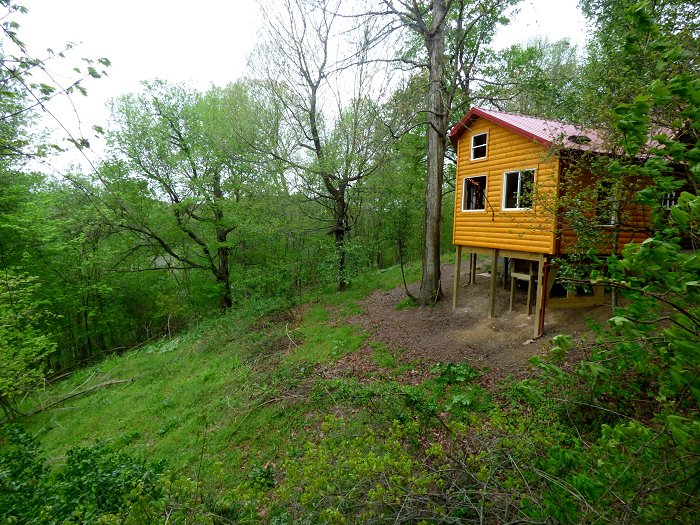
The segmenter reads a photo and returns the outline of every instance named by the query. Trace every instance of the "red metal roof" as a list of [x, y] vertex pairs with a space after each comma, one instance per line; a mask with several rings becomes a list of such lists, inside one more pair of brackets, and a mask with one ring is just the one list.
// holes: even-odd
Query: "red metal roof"
[[556, 146], [573, 149], [599, 151], [604, 151], [603, 135], [599, 131], [577, 127], [573, 125], [551, 120], [546, 120], [533, 117], [473, 107], [450, 131], [449, 136], [456, 149], [459, 136], [464, 132], [470, 129], [470, 125], [476, 118], [480, 117], [500, 125], [521, 135], [539, 142], [547, 147]]

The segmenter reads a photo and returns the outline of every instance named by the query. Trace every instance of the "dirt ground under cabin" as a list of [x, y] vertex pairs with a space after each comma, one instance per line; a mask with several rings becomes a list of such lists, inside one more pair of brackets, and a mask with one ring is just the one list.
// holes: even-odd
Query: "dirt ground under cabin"
[[[408, 307], [397, 310], [397, 305], [407, 297], [402, 287], [387, 291], [377, 291], [359, 304], [364, 312], [345, 321], [357, 325], [370, 333], [369, 343], [359, 351], [346, 356], [322, 372], [325, 376], [352, 376], [365, 379], [392, 373], [376, 364], [374, 343], [382, 343], [391, 350], [399, 369], [406, 369], [395, 379], [407, 383], [420, 383], [429, 373], [429, 368], [436, 363], [466, 363], [478, 369], [487, 369], [486, 378], [496, 380], [509, 374], [520, 375], [527, 372], [529, 357], [545, 353], [553, 336], [564, 333], [572, 335], [576, 340], [589, 330], [585, 322], [589, 317], [602, 324], [612, 315], [608, 295], [603, 306], [579, 308], [547, 308], [544, 336], [533, 340], [535, 316], [526, 314], [526, 289], [518, 288], [513, 312], [509, 312], [509, 289], [500, 284], [497, 291], [496, 316], [488, 319], [488, 304], [489, 276], [479, 265], [476, 284], [467, 284], [467, 266], [463, 263], [458, 308], [452, 309], [454, 265], [443, 265], [441, 273], [444, 298], [433, 308]], [[418, 296], [419, 282], [408, 287], [413, 295]]]

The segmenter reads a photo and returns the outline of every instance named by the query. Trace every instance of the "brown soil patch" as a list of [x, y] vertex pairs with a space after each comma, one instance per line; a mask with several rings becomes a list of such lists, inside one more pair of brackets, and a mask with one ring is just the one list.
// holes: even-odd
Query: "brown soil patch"
[[[518, 289], [513, 313], [508, 311], [509, 291], [499, 286], [497, 294], [496, 318], [487, 318], [489, 275], [477, 275], [476, 285], [462, 284], [458, 309], [452, 309], [452, 293], [453, 265], [443, 265], [442, 276], [444, 298], [434, 308], [410, 307], [399, 310], [395, 307], [407, 297], [402, 288], [376, 292], [360, 303], [364, 313], [349, 318], [348, 322], [358, 325], [370, 333], [370, 341], [384, 343], [393, 353], [398, 365], [414, 363], [396, 379], [404, 382], [417, 383], [428, 375], [428, 368], [437, 363], [466, 363], [478, 369], [488, 368], [490, 381], [509, 374], [517, 375], [528, 370], [528, 358], [546, 352], [552, 337], [563, 333], [570, 334], [577, 338], [587, 331], [586, 320], [591, 317], [602, 324], [610, 315], [610, 307], [606, 305], [586, 308], [547, 309], [544, 336], [533, 341], [535, 315], [526, 315], [526, 291]], [[324, 375], [350, 375], [367, 379], [378, 376], [390, 376], [393, 371], [379, 367], [373, 355], [374, 348], [367, 346], [359, 351], [345, 357], [324, 371]], [[418, 295], [419, 283], [409, 288], [414, 295]], [[466, 276], [467, 270], [464, 266], [462, 275]]]

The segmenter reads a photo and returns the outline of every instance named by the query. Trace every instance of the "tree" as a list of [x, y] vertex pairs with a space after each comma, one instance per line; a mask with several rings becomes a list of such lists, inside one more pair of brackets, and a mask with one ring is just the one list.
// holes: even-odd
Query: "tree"
[[[643, 90], [646, 85], [658, 78], [657, 66], [662, 60], [659, 49], [654, 45], [656, 39], [650, 37], [649, 32], [653, 29], [684, 52], [677, 55], [676, 60], [670, 63], [665, 62], [665, 74], [669, 78], [675, 73], [683, 71], [697, 71], [700, 54], [700, 6], [695, 2], [686, 2], [682, 0], [658, 0], [644, 5], [634, 0], [580, 0], [580, 7], [594, 29], [588, 48], [588, 59], [582, 75], [587, 85], [582, 97], [583, 105], [589, 108], [588, 115], [589, 122], [594, 125], [606, 124], [611, 127], [614, 118], [611, 112], [618, 104], [627, 102]], [[646, 27], [636, 27], [626, 12], [630, 9], [648, 9], [651, 24]], [[632, 32], [647, 32], [647, 37], [632, 43], [626, 38]], [[663, 121], [663, 112], [656, 111], [652, 117], [660, 125], [667, 125]]]
[[[221, 103], [222, 92], [215, 90], [204, 96], [183, 87], [158, 81], [145, 84], [146, 94], [124, 96], [113, 104], [112, 111], [116, 129], [109, 134], [111, 146], [118, 161], [103, 167], [102, 179], [112, 191], [111, 207], [118, 213], [120, 227], [139, 235], [146, 245], [154, 249], [154, 263], [165, 269], [175, 267], [208, 271], [213, 275], [220, 288], [220, 305], [226, 309], [233, 304], [231, 293], [230, 259], [233, 245], [229, 237], [238, 227], [235, 206], [240, 202], [244, 181], [249, 175], [249, 158], [236, 138], [250, 129], [249, 123], [243, 119], [230, 123], [225, 132], [219, 125], [217, 105]], [[247, 104], [244, 92], [237, 104]], [[232, 128], [238, 128], [235, 134], [226, 136]], [[163, 223], [167, 214], [172, 220]]]
[[381, 35], [396, 31], [395, 21], [419, 40], [423, 48], [419, 53], [415, 41], [409, 40], [398, 61], [426, 70], [428, 77], [424, 92], [428, 142], [424, 216], [423, 265], [420, 300], [422, 305], [433, 304], [441, 295], [440, 272], [440, 233], [445, 155], [447, 147], [447, 133], [454, 115], [463, 104], [470, 105], [473, 96], [472, 87], [479, 80], [478, 63], [484, 48], [490, 41], [498, 24], [507, 22], [503, 15], [506, 8], [514, 4], [518, 0], [434, 0], [428, 4], [416, 2], [411, 3], [395, 0], [381, 0], [379, 11], [370, 11], [369, 16], [381, 15], [392, 20]]
[[[36, 109], [41, 109], [54, 119], [59, 126], [66, 132], [68, 141], [79, 149], [89, 147], [89, 140], [82, 136], [75, 137], [68, 130], [66, 126], [55, 117], [49, 108], [49, 101], [59, 97], [69, 97], [77, 92], [86, 97], [85, 80], [89, 78], [97, 79], [106, 75], [106, 70], [110, 65], [109, 59], [103, 57], [98, 59], [82, 58], [82, 66], [73, 68], [73, 72], [79, 76], [66, 85], [60, 84], [49, 70], [47, 64], [57, 59], [64, 59], [73, 45], [68, 43], [61, 52], [56, 53], [48, 48], [46, 57], [42, 59], [30, 54], [25, 44], [20, 38], [19, 33], [20, 25], [14, 18], [16, 14], [25, 14], [28, 9], [12, 0], [0, 0], [0, 6], [7, 11], [0, 17], [3, 39], [0, 43], [0, 87], [2, 91], [0, 98], [0, 122], [16, 130], [17, 120], [25, 122]], [[0, 134], [3, 145], [0, 155], [18, 158], [29, 157], [45, 157], [49, 151], [62, 149], [58, 145], [17, 139], [8, 141], [4, 129]], [[29, 145], [37, 146], [33, 151], [27, 149]], [[7, 47], [15, 49], [14, 53], [8, 52]]]
[[[42, 59], [32, 56], [20, 36], [20, 26], [15, 17], [28, 11], [12, 0], [0, 0], [1, 15], [0, 71], [0, 261], [3, 280], [0, 292], [0, 350], [3, 362], [3, 370], [0, 374], [0, 402], [10, 418], [12, 397], [33, 386], [45, 371], [47, 359], [56, 346], [50, 324], [42, 313], [50, 309], [51, 302], [40, 283], [40, 273], [26, 268], [32, 266], [27, 250], [34, 241], [34, 235], [41, 224], [32, 224], [26, 211], [36, 205], [44, 179], [43, 175], [22, 173], [23, 165], [30, 159], [44, 157], [58, 146], [35, 139], [38, 135], [29, 127], [35, 124], [36, 110], [40, 108], [50, 114], [47, 104], [56, 97], [69, 96], [77, 92], [85, 95], [84, 80], [89, 77], [98, 78], [105, 74], [104, 68], [109, 67], [109, 60], [102, 58], [97, 60], [83, 59], [87, 67], [76, 71], [81, 77], [65, 86], [55, 81], [46, 64], [54, 60], [65, 58], [65, 53], [48, 50], [46, 58]], [[81, 147], [87, 144], [84, 138], [69, 137], [74, 144]]]
[[262, 152], [283, 163], [296, 180], [295, 188], [321, 207], [320, 213], [314, 212], [315, 219], [328, 225], [326, 232], [333, 237], [336, 251], [338, 290], [344, 290], [348, 281], [346, 273], [346, 238], [358, 218], [361, 182], [378, 171], [388, 151], [388, 142], [382, 132], [381, 121], [375, 118], [379, 110], [376, 101], [381, 95], [383, 85], [368, 59], [367, 26], [353, 27], [339, 13], [341, 0], [286, 0], [280, 8], [270, 5], [265, 8], [267, 37], [264, 45], [258, 50], [258, 59], [255, 65], [270, 96], [281, 108], [284, 121], [284, 132], [291, 136], [289, 150], [267, 149]]
[[573, 123], [581, 121], [584, 108], [580, 103], [582, 86], [581, 71], [583, 60], [579, 55], [576, 46], [572, 46], [567, 39], [551, 42], [544, 38], [534, 38], [526, 43], [514, 45], [497, 54], [485, 68], [484, 73], [489, 80], [481, 86], [479, 94], [498, 110]]
[[[697, 21], [697, 5], [668, 0], [648, 4], [632, 2], [610, 2], [606, 0], [585, 0], [579, 4], [593, 26], [593, 35], [588, 46], [588, 58], [581, 68], [577, 91], [582, 102], [576, 105], [580, 108], [571, 120], [599, 129], [598, 134], [606, 136], [606, 150], [616, 161], [597, 155], [570, 155], [568, 172], [579, 171], [591, 175], [594, 183], [584, 188], [566, 187], [561, 205], [565, 219], [577, 232], [576, 258], [589, 262], [591, 253], [595, 253], [603, 247], [613, 253], [619, 253], [625, 234], [641, 232], [648, 234], [634, 215], [639, 209], [635, 194], [648, 183], [648, 178], [627, 167], [629, 163], [637, 163], [639, 159], [630, 160], [626, 148], [633, 144], [645, 149], [654, 143], [645, 136], [625, 135], [617, 121], [614, 108], [623, 103], [628, 103], [651, 83], [663, 78], [671, 78], [683, 71], [697, 70], [698, 42], [700, 27]], [[671, 105], [667, 108], [656, 107], [648, 116], [651, 127], [656, 130], [677, 129], [678, 108]], [[664, 59], [665, 50], [657, 44], [662, 40], [676, 48], [674, 60]], [[630, 10], [645, 11], [647, 22], [640, 23], [627, 15]], [[581, 272], [582, 265], [567, 266], [565, 272]], [[612, 308], [617, 308], [618, 291], [613, 287]]]
[[35, 386], [45, 373], [45, 363], [48, 356], [57, 346], [50, 336], [43, 333], [39, 324], [42, 316], [43, 306], [35, 297], [37, 287], [36, 278], [4, 268], [0, 285], [0, 361], [4, 364], [0, 368], [0, 404], [8, 420], [14, 420], [14, 398]]

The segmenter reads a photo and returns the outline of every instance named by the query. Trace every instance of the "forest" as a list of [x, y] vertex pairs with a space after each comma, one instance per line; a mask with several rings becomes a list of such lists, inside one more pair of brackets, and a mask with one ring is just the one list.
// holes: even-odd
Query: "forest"
[[[494, 35], [518, 0], [292, 0], [261, 2], [264, 27], [245, 78], [206, 90], [144, 78], [141, 91], [111, 99], [109, 121], [90, 130], [107, 144], [102, 160], [56, 171], [51, 160], [67, 147], [42, 131], [40, 116], [54, 99], [85, 96], [110, 70], [110, 57], [85, 57], [76, 82], [65, 87], [44, 74], [76, 50], [68, 48], [42, 58], [30, 55], [22, 31], [23, 6], [15, 0], [0, 0], [0, 363], [0, 522], [20, 523], [694, 523], [700, 510], [700, 258], [696, 251], [700, 216], [700, 5], [680, 0], [579, 0], [590, 34], [585, 48], [538, 38], [501, 50], [491, 48]], [[446, 134], [472, 106], [567, 122], [604, 131], [610, 150], [590, 167], [610, 194], [643, 176], [648, 182], [634, 197], [651, 211], [650, 238], [608, 257], [586, 244], [561, 271], [575, 285], [604, 284], [614, 297], [608, 324], [591, 323], [588, 336], [556, 335], [522, 373], [488, 382], [488, 372], [466, 363], [438, 363], [417, 384], [396, 379], [405, 371], [397, 349], [384, 346], [347, 321], [371, 291], [401, 287], [407, 293], [396, 308], [434, 309], [446, 284], [440, 273], [451, 252], [456, 157]], [[365, 378], [332, 375], [333, 363], [366, 346], [386, 373]], [[573, 214], [591, 205], [583, 194], [562, 202]], [[90, 136], [66, 137], [75, 153], [90, 149]], [[583, 219], [579, 236], [590, 240], [599, 232]], [[677, 203], [667, 207], [663, 196], [678, 193]], [[577, 262], [592, 263], [585, 275]], [[414, 297], [407, 285], [420, 282]]]

